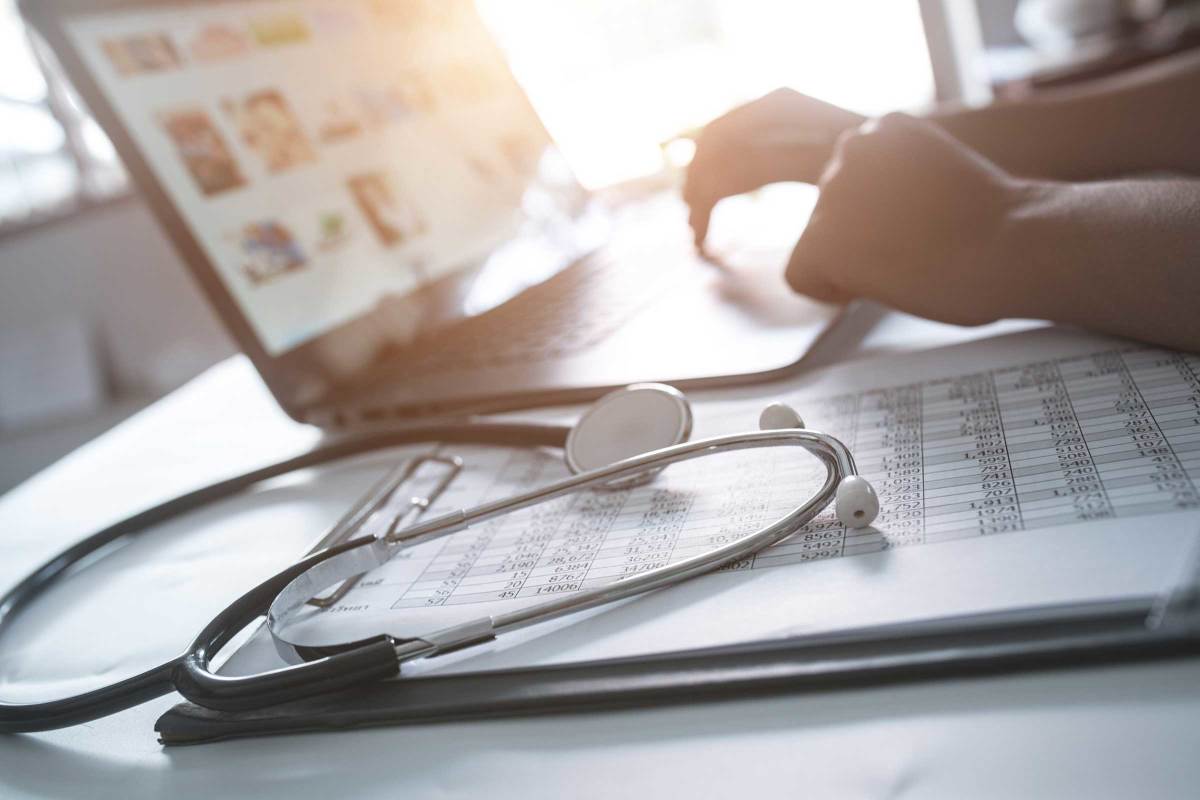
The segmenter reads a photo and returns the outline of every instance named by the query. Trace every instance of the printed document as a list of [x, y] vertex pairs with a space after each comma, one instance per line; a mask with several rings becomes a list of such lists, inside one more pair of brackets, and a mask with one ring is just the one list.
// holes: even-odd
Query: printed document
[[[697, 437], [755, 428], [763, 403], [779, 398], [793, 404], [811, 427], [832, 433], [849, 445], [859, 468], [879, 490], [882, 511], [875, 525], [863, 530], [845, 529], [828, 510], [806, 528], [773, 548], [682, 586], [574, 621], [568, 619], [487, 647], [485, 657], [449, 656], [428, 663], [505, 665], [559, 660], [556, 648], [583, 658], [712, 644], [952, 612], [1155, 590], [1200, 524], [1200, 356], [1044, 329], [907, 356], [850, 363], [790, 383], [709, 395], [697, 401]], [[410, 549], [363, 579], [336, 607], [310, 613], [298, 629], [315, 642], [344, 641], [385, 632], [407, 636], [586, 589], [690, 556], [765, 526], [803, 501], [821, 485], [825, 467], [797, 447], [732, 453], [673, 466], [647, 487], [577, 494]], [[428, 511], [435, 514], [524, 491], [566, 474], [558, 452], [447, 445], [436, 452], [460, 457], [466, 466]], [[368, 526], [384, 526], [438, 476], [419, 473]], [[991, 588], [972, 597], [971, 586]]]

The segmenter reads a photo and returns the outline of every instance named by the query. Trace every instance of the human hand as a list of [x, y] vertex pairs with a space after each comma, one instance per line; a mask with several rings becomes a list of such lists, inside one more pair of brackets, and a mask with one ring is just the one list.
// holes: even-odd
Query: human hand
[[1000, 237], [1030, 188], [931, 123], [900, 114], [892, 114], [842, 135], [819, 183], [820, 197], [787, 266], [787, 281], [796, 291], [823, 301], [841, 303], [863, 296], [932, 319], [960, 324], [979, 324], [1019, 313], [1029, 295], [1038, 291], [1038, 275], [1022, 273], [1020, 259], [1006, 259], [999, 251]]
[[690, 222], [698, 248], [704, 244], [713, 207], [723, 198], [747, 192], [773, 182], [790, 181], [816, 182], [832, 152], [838, 135], [861, 124], [865, 117], [788, 89], [779, 89], [733, 110], [707, 125], [696, 142], [696, 152], [687, 172], [683, 196], [690, 208]]

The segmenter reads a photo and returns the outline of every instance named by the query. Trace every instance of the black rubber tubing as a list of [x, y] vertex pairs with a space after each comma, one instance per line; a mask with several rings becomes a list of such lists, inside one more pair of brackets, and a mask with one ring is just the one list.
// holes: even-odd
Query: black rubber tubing
[[[178, 689], [192, 702], [219, 710], [239, 710], [261, 707], [391, 675], [397, 671], [393, 646], [386, 636], [349, 651], [281, 671], [245, 678], [223, 678], [208, 671], [209, 661], [232, 636], [267, 610], [272, 599], [294, 576], [318, 561], [365, 542], [360, 539], [314, 554], [246, 593], [213, 620], [185, 653], [147, 671], [105, 687], [63, 699], [23, 704], [0, 702], [0, 733], [36, 732], [72, 726], [116, 713]], [[480, 422], [463, 420], [387, 430], [345, 437], [296, 456], [209, 485], [177, 497], [118, 522], [74, 544], [37, 568], [0, 598], [0, 638], [20, 612], [89, 557], [168, 520], [239, 493], [269, 479], [354, 456], [408, 444], [438, 442], [527, 447], [563, 447], [569, 429], [558, 425]]]

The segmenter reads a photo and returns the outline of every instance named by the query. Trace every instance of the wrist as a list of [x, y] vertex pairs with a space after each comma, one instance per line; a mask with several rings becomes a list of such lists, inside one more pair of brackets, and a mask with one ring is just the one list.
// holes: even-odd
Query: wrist
[[1057, 318], [1056, 307], [1061, 301], [1063, 285], [1060, 279], [1065, 265], [1070, 259], [1063, 239], [1064, 229], [1057, 210], [1061, 206], [1060, 195], [1069, 189], [1069, 184], [1046, 180], [1013, 178], [1005, 188], [1003, 208], [990, 250], [989, 273], [999, 277], [995, 295], [1004, 309], [996, 316], [1041, 319]]

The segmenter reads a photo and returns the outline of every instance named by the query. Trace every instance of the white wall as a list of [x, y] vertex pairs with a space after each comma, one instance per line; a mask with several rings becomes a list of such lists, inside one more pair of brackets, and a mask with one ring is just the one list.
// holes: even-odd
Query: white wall
[[[23, 345], [36, 342], [50, 331], [82, 322], [112, 394], [163, 394], [236, 349], [151, 215], [138, 199], [125, 199], [50, 224], [0, 238], [0, 338]], [[7, 377], [6, 391], [20, 390], [12, 377]]]

